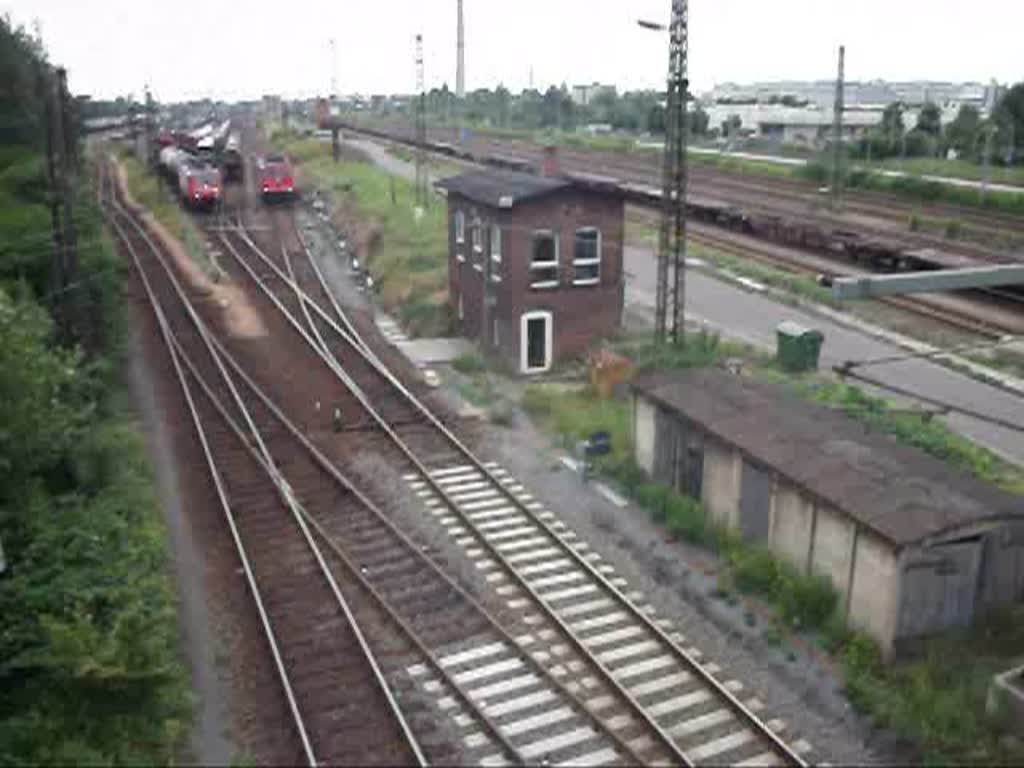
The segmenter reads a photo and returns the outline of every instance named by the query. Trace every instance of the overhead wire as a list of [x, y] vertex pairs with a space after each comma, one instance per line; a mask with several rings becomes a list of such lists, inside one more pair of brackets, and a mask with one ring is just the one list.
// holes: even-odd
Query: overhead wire
[[945, 413], [953, 412], [1012, 431], [1024, 433], [1024, 424], [1017, 423], [933, 397], [928, 396], [912, 390], [885, 382], [870, 376], [866, 376], [840, 366], [834, 366], [833, 370], [841, 379], [849, 378], [895, 394], [929, 404], [941, 409]]

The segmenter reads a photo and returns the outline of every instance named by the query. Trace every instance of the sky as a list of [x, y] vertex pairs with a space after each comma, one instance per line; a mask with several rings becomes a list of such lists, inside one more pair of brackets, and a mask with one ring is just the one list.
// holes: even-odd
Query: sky
[[[37, 19], [51, 60], [66, 67], [72, 92], [99, 98], [141, 93], [147, 81], [160, 102], [196, 98], [242, 99], [276, 92], [291, 98], [328, 93], [331, 81], [330, 38], [336, 40], [335, 73], [339, 93], [401, 93], [415, 90], [414, 38], [423, 33], [426, 86], [454, 85], [456, 63], [456, 0], [244, 0], [204, 0], [194, 3], [170, 3], [151, 0], [0, 0], [0, 11], [30, 28]], [[1020, 54], [1020, 30], [1024, 29], [1024, 2], [1013, 0], [690, 0], [689, 70], [692, 88], [699, 93], [721, 82], [834, 79], [838, 44], [846, 44], [846, 79], [987, 81], [1014, 82], [1024, 79], [1024, 58]], [[614, 83], [621, 89], [662, 88], [667, 64], [667, 34], [641, 29], [637, 18], [668, 22], [671, 0], [464, 0], [467, 89], [503, 84], [515, 92], [525, 87], [595, 82]]]

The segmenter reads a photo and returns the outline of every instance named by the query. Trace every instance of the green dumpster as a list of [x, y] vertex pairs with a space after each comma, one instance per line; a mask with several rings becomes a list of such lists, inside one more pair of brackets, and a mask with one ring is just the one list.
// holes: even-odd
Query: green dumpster
[[785, 370], [793, 372], [817, 370], [820, 352], [824, 336], [818, 331], [809, 329], [791, 321], [784, 321], [776, 327], [777, 341], [777, 359], [781, 367]]

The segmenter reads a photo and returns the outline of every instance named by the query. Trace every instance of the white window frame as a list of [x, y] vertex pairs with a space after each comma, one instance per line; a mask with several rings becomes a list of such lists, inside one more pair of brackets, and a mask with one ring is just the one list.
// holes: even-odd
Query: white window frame
[[476, 220], [471, 227], [471, 234], [472, 248], [475, 253], [483, 253], [482, 236], [482, 222]]
[[[502, 260], [502, 231], [500, 226], [493, 223], [490, 227], [490, 244], [491, 272], [491, 278], [492, 282], [501, 282]], [[497, 242], [497, 248], [494, 247]]]
[[[574, 234], [573, 247], [574, 247], [573, 258], [573, 285], [578, 286], [588, 286], [600, 284], [601, 274], [602, 234], [598, 227], [589, 226], [577, 228]], [[593, 232], [597, 234], [596, 243], [596, 252], [597, 254], [595, 258], [577, 259], [575, 251], [576, 239], [580, 233], [588, 233]], [[597, 274], [595, 277], [582, 278], [576, 278], [576, 273], [577, 267], [588, 267], [597, 265]]]
[[531, 280], [530, 285], [531, 289], [546, 289], [557, 288], [559, 284], [558, 276], [560, 260], [560, 239], [557, 234], [553, 230], [545, 229], [534, 230], [531, 236], [530, 249], [530, 260], [529, 271], [553, 268], [551, 262], [543, 262], [539, 264], [535, 264], [533, 258], [533, 245], [538, 236], [548, 236], [554, 241], [554, 259], [553, 266], [556, 272], [556, 279], [537, 282]]
[[462, 245], [465, 241], [465, 213], [461, 210], [456, 210], [454, 214], [454, 224], [455, 242]]
[[[520, 369], [523, 374], [534, 374], [546, 372], [551, 369], [553, 354], [553, 312], [546, 310], [532, 310], [522, 314], [520, 326], [521, 331], [520, 342]], [[528, 334], [529, 320], [540, 319], [545, 319], [545, 363], [541, 366], [532, 368], [528, 367]]]

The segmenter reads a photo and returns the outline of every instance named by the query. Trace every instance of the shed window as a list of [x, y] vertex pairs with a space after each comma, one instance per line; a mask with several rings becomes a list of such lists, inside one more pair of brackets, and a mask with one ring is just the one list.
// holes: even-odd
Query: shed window
[[492, 268], [497, 272], [501, 272], [502, 258], [502, 228], [495, 223], [490, 226], [490, 259], [496, 264]]
[[482, 253], [482, 224], [478, 221], [474, 221], [471, 230], [472, 246], [475, 253]]
[[532, 256], [530, 266], [532, 288], [553, 288], [558, 286], [558, 241], [554, 233], [550, 231], [537, 231], [533, 233], [532, 250]]
[[457, 210], [454, 215], [454, 219], [455, 237], [456, 243], [464, 243], [465, 239], [465, 215], [461, 210]]
[[582, 228], [576, 231], [574, 245], [574, 257], [573, 262], [574, 272], [573, 285], [591, 285], [596, 284], [600, 281], [601, 237], [599, 229], [592, 228]]

